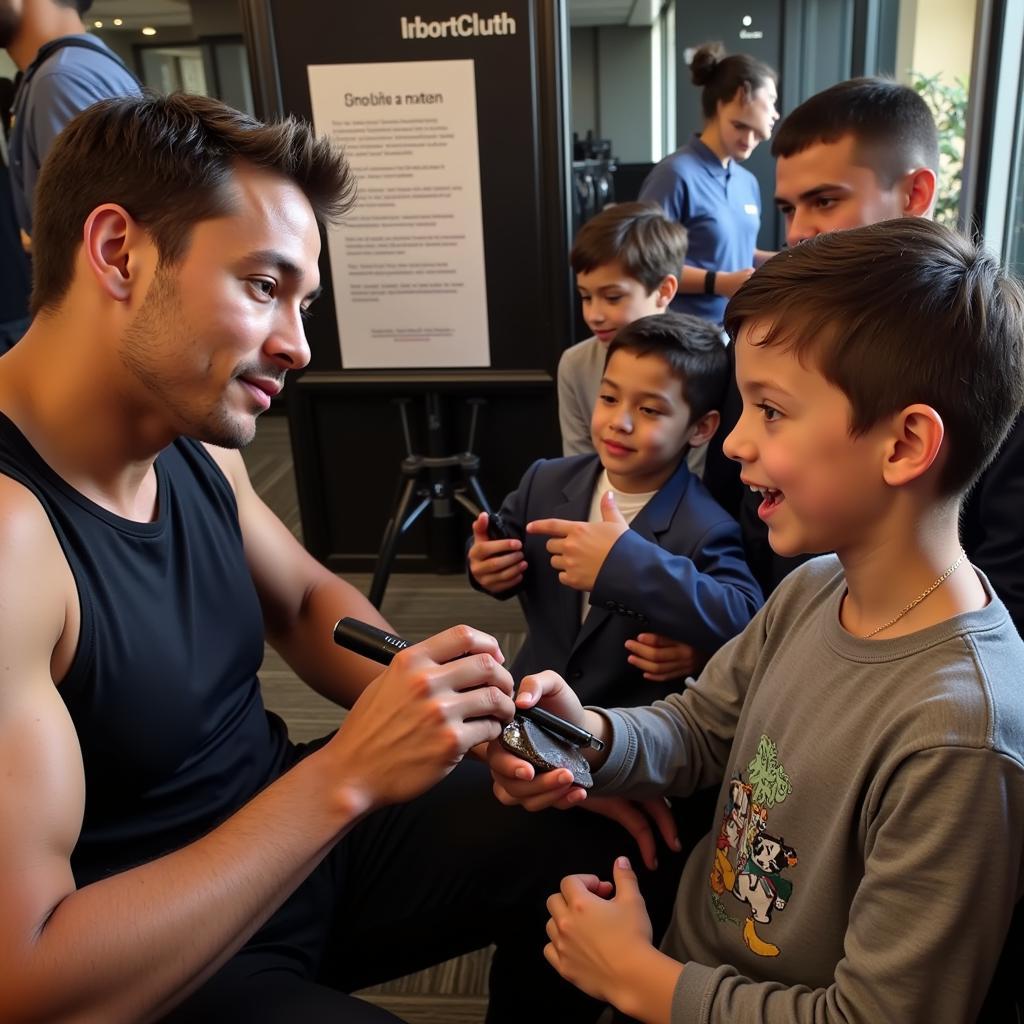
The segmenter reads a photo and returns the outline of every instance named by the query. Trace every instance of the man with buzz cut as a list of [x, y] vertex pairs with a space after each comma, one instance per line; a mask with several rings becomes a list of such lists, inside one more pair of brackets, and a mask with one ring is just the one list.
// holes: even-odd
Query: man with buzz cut
[[[924, 100], [911, 88], [880, 78], [857, 78], [842, 82], [809, 98], [783, 119], [774, 138], [771, 151], [777, 159], [775, 199], [785, 222], [787, 244], [792, 247], [822, 233], [849, 229], [888, 219], [911, 216], [932, 217], [936, 196], [938, 141], [934, 120]], [[968, 495], [961, 518], [964, 547], [972, 561], [984, 571], [1008, 609], [1018, 631], [1024, 632], [1024, 519], [1024, 430], [1017, 420], [997, 456]], [[766, 595], [803, 559], [781, 558], [768, 546], [767, 529], [756, 514], [761, 498], [740, 485], [739, 466], [722, 454], [722, 440], [739, 414], [739, 396], [733, 387], [723, 410], [723, 427], [709, 447], [705, 482], [718, 501], [740, 520], [749, 563]]]

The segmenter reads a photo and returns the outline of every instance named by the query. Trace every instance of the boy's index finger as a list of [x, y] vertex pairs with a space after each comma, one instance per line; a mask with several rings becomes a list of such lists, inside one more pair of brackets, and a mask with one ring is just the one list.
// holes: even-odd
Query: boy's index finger
[[528, 533], [546, 535], [552, 537], [566, 537], [575, 522], [561, 519], [552, 518], [530, 521], [526, 527]]

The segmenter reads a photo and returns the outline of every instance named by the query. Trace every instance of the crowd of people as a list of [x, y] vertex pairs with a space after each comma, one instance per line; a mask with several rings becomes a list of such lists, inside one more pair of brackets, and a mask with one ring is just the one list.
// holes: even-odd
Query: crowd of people
[[[320, 292], [321, 227], [343, 220], [354, 199], [353, 174], [343, 154], [294, 117], [268, 125], [204, 96], [143, 94], [115, 54], [83, 35], [84, 0], [26, 0], [0, 7], [0, 41], [23, 70], [12, 147], [13, 206], [32, 261], [31, 309], [0, 363], [0, 1010], [3, 1021], [394, 1021], [352, 991], [493, 943], [488, 1021], [788, 1022], [997, 1020], [990, 987], [1024, 886], [1024, 601], [1020, 419], [1024, 398], [1024, 290], [983, 246], [933, 222], [939, 152], [932, 115], [911, 88], [872, 77], [838, 83], [779, 118], [773, 69], [710, 44], [696, 51], [691, 74], [702, 90], [703, 131], [653, 170], [637, 201], [613, 204], [582, 226], [569, 256], [591, 338], [565, 350], [557, 376], [564, 454], [535, 462], [500, 507], [501, 535], [482, 514], [465, 547], [468, 584], [498, 599], [522, 598], [527, 640], [509, 664], [495, 637], [461, 624], [402, 650], [386, 668], [332, 643], [332, 625], [346, 615], [394, 631], [356, 588], [315, 562], [254, 491], [239, 454], [287, 376], [310, 361], [302, 320]], [[268, 641], [310, 687], [349, 711], [336, 732], [299, 745], [263, 703], [257, 673]], [[587, 783], [565, 766], [543, 771], [499, 739], [517, 712], [539, 706], [592, 735]], [[740, 163], [771, 137], [786, 248], [759, 251], [760, 191]]]

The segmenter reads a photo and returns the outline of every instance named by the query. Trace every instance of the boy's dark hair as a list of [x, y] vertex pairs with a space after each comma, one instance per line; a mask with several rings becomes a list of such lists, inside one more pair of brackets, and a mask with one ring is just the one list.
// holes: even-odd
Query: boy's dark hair
[[874, 171], [882, 187], [889, 188], [901, 177], [916, 168], [927, 167], [938, 173], [938, 138], [934, 119], [924, 99], [911, 88], [883, 78], [861, 77], [841, 82], [810, 97], [786, 116], [776, 130], [771, 149], [773, 157], [790, 157], [818, 143], [833, 144], [849, 134], [855, 138], [857, 163]]
[[666, 217], [662, 208], [658, 204], [646, 201], [617, 203], [607, 207], [581, 226], [569, 257], [574, 274], [589, 272], [604, 264], [618, 262], [629, 276], [641, 282], [648, 294], [654, 291], [668, 274], [680, 278], [687, 247], [687, 233], [680, 224]]
[[79, 15], [85, 14], [93, 5], [93, 0], [55, 0], [55, 3], [59, 6], [75, 9]]
[[981, 246], [951, 230], [923, 218], [909, 217], [819, 236], [774, 256], [743, 285], [726, 307], [725, 326], [734, 340], [743, 325], [755, 320], [772, 324], [767, 336], [756, 344], [785, 346], [806, 365], [813, 364], [850, 399], [852, 435], [863, 435], [882, 419], [916, 402], [933, 406], [944, 422], [947, 456], [938, 480], [939, 493], [950, 496], [963, 493], [992, 459], [1024, 402], [1024, 289], [1001, 271], [997, 259]]
[[741, 90], [746, 99], [769, 82], [777, 84], [777, 73], [766, 64], [746, 54], [734, 54], [727, 56], [723, 44], [719, 42], [704, 43], [697, 49], [690, 63], [691, 79], [694, 85], [702, 88], [701, 103], [704, 119], [709, 120], [715, 116], [719, 103], [729, 104]]
[[268, 125], [208, 97], [177, 94], [169, 96], [146, 95], [103, 100], [77, 115], [59, 135], [44, 162], [36, 188], [33, 224], [33, 313], [54, 308], [63, 299], [73, 279], [75, 257], [82, 240], [83, 225], [91, 212], [104, 203], [117, 203], [147, 230], [156, 244], [161, 264], [173, 264], [185, 254], [192, 228], [201, 221], [229, 214], [232, 195], [230, 185], [235, 165], [247, 164], [279, 173], [302, 189], [320, 222], [337, 220], [352, 204], [356, 184], [344, 156], [325, 138], [317, 139], [309, 125], [292, 117]]
[[642, 317], [621, 328], [609, 345], [605, 361], [605, 368], [615, 351], [625, 350], [639, 357], [655, 354], [666, 362], [674, 376], [680, 379], [684, 398], [690, 408], [691, 420], [695, 421], [707, 413], [720, 407], [724, 399], [730, 372], [728, 354], [720, 329], [707, 321], [692, 315], [668, 312]]

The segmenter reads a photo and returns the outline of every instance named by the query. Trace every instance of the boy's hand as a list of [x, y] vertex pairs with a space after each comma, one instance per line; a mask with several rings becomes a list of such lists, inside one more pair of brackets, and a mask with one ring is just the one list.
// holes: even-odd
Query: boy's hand
[[490, 540], [488, 536], [488, 515], [482, 512], [473, 522], [474, 541], [468, 552], [469, 569], [476, 582], [487, 591], [497, 594], [513, 588], [521, 583], [527, 564], [522, 555], [522, 542], [517, 539]]
[[703, 666], [705, 659], [693, 646], [653, 633], [643, 633], [624, 643], [630, 653], [626, 661], [642, 670], [644, 679], [657, 682], [667, 682], [696, 675]]
[[622, 985], [620, 977], [639, 953], [652, 946], [652, 927], [635, 875], [626, 857], [617, 857], [613, 870], [614, 885], [593, 875], [571, 875], [563, 879], [559, 892], [549, 897], [546, 906], [551, 916], [546, 929], [549, 940], [543, 954], [562, 977], [596, 999], [615, 1003], [620, 997]]
[[527, 524], [527, 532], [549, 536], [546, 548], [552, 556], [550, 562], [562, 584], [584, 592], [593, 590], [598, 573], [613, 545], [629, 528], [616, 506], [612, 492], [608, 491], [601, 498], [602, 523], [594, 523], [555, 519], [536, 520]]
[[[487, 759], [492, 774], [495, 796], [505, 805], [520, 805], [533, 812], [553, 806], [563, 809], [576, 805], [586, 799], [586, 791], [576, 784], [568, 768], [537, 773], [532, 765], [507, 750], [496, 740], [489, 744]], [[515, 706], [524, 708], [540, 705], [546, 710], [603, 738], [595, 729], [604, 732], [604, 721], [597, 715], [584, 709], [575, 693], [559, 675], [551, 670], [524, 677], [515, 698]]]

